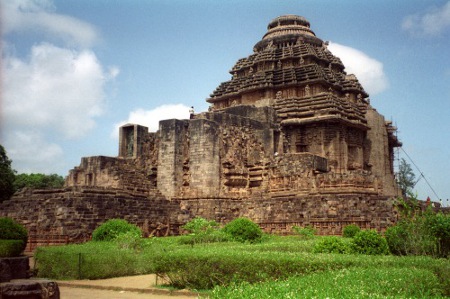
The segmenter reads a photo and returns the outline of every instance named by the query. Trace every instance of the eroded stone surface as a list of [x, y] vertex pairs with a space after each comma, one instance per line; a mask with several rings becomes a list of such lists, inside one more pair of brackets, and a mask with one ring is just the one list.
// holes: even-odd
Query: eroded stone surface
[[15, 298], [19, 299], [60, 299], [60, 294], [58, 284], [55, 282], [47, 280], [21, 280], [23, 279], [9, 282], [0, 283], [0, 299], [11, 299]]
[[29, 277], [29, 256], [21, 256], [19, 257], [10, 257], [0, 258], [0, 282], [7, 282], [14, 279], [24, 279]]

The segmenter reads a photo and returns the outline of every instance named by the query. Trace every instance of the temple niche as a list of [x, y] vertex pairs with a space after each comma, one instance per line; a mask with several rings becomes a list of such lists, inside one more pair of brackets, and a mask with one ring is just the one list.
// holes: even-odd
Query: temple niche
[[312, 225], [322, 234], [339, 234], [346, 224], [356, 224], [363, 228], [385, 229], [397, 220], [391, 199], [401, 194], [394, 178], [394, 149], [402, 145], [396, 137], [396, 128], [371, 106], [368, 94], [355, 76], [346, 72], [342, 61], [327, 49], [327, 43], [316, 37], [305, 17], [287, 15], [276, 18], [269, 23], [266, 32], [247, 57], [239, 59], [230, 71], [230, 79], [219, 84], [206, 101], [211, 105], [208, 111], [195, 114], [189, 119], [170, 119], [160, 121], [158, 131], [152, 132], [138, 124], [126, 124], [119, 129], [118, 157], [95, 156], [82, 158], [80, 165], [71, 170], [67, 176], [64, 189], [51, 191], [29, 191], [18, 194], [1, 205], [0, 214], [13, 216], [38, 235], [54, 230], [71, 242], [77, 242], [79, 236], [89, 236], [97, 225], [110, 218], [124, 218], [140, 226], [143, 231], [163, 235], [180, 233], [182, 225], [197, 216], [225, 223], [237, 217], [248, 217], [260, 225], [265, 231], [275, 233], [290, 233], [292, 226]]

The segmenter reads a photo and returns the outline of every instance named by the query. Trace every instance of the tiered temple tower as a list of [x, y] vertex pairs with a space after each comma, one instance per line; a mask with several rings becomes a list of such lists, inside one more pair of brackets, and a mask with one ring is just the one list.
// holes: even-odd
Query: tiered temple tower
[[[254, 47], [254, 54], [239, 60], [231, 70], [232, 79], [219, 85], [208, 100], [217, 111], [231, 106], [242, 105], [268, 106], [274, 108], [277, 113], [283, 139], [283, 147], [278, 148], [279, 153], [294, 153], [307, 152], [327, 158], [330, 170], [339, 173], [358, 169], [371, 170], [372, 165], [368, 162], [370, 154], [365, 141], [369, 127], [366, 115], [369, 105], [368, 95], [359, 83], [355, 76], [346, 74], [342, 62], [327, 49], [327, 43], [316, 37], [307, 20], [301, 16], [287, 15], [276, 18], [269, 23], [267, 32]], [[400, 145], [391, 129], [389, 136], [391, 148]]]

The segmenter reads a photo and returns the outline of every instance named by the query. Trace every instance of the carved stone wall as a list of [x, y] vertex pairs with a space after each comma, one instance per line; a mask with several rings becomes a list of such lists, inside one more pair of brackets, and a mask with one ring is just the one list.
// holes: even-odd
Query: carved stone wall
[[213, 219], [221, 223], [226, 223], [238, 217], [248, 217], [257, 223], [268, 232], [283, 234], [290, 233], [293, 225], [301, 226], [312, 225], [322, 234], [339, 234], [345, 225], [353, 223], [365, 228], [383, 230], [397, 220], [390, 198], [371, 194], [327, 194], [307, 195], [274, 193], [263, 198], [256, 197], [243, 199], [215, 198], [176, 199], [168, 200], [158, 192], [151, 196], [114, 189], [72, 187], [64, 189], [50, 190], [27, 190], [0, 204], [0, 215], [14, 218], [25, 226], [30, 234], [29, 242], [34, 242], [38, 245], [60, 244], [63, 237], [65, 243], [73, 243], [88, 240], [94, 229], [107, 220], [115, 218], [125, 219], [141, 228], [146, 235], [171, 235], [180, 233], [182, 225], [197, 216]]
[[171, 215], [178, 212], [177, 205], [165, 199], [161, 194], [157, 193], [150, 196], [146, 193], [127, 192], [121, 189], [103, 188], [69, 187], [71, 188], [48, 190], [26, 190], [17, 194], [10, 200], [1, 203], [0, 215], [14, 218], [26, 227], [29, 233], [31, 242], [37, 236], [44, 240], [46, 235], [51, 241], [51, 236], [60, 236], [54, 239], [60, 240], [63, 236], [68, 243], [83, 241], [90, 237], [94, 229], [107, 220], [115, 218], [124, 219], [139, 226], [147, 234], [172, 234], [169, 224]]
[[343, 226], [350, 224], [357, 224], [363, 228], [383, 230], [397, 221], [397, 216], [393, 209], [392, 200], [387, 197], [382, 197], [375, 195], [351, 195], [353, 194], [343, 195], [327, 194], [329, 195], [303, 196], [293, 195], [268, 198], [262, 200], [257, 198], [246, 200], [200, 199], [180, 200], [180, 213], [178, 219], [179, 223], [184, 223], [196, 216], [200, 216], [209, 219], [214, 219], [219, 222], [225, 223], [238, 217], [248, 217], [257, 223], [268, 232], [282, 234], [292, 233], [292, 225], [300, 226], [313, 225], [320, 234], [341, 234]]

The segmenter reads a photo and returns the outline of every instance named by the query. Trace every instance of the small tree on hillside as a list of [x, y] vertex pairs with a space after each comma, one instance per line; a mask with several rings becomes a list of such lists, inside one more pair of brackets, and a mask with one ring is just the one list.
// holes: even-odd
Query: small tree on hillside
[[13, 184], [15, 179], [15, 175], [14, 171], [11, 166], [12, 161], [8, 157], [6, 151], [2, 145], [0, 145], [0, 202], [7, 200], [14, 194], [15, 190]]
[[397, 175], [397, 182], [401, 190], [404, 197], [406, 197], [407, 194], [411, 193], [413, 188], [414, 188], [416, 182], [416, 178], [414, 173], [410, 165], [406, 161], [406, 160], [402, 158], [400, 162], [399, 169]]

